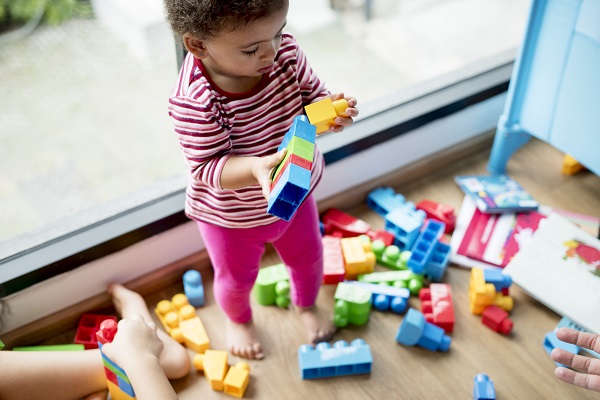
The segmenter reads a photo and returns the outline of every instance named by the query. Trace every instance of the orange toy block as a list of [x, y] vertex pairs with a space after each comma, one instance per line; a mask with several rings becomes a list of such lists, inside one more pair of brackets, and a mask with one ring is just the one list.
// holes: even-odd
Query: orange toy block
[[231, 395], [238, 398], [242, 398], [244, 395], [246, 390], [249, 383], [250, 375], [250, 366], [246, 362], [240, 361], [236, 365], [231, 367], [228, 372], [223, 382], [224, 386], [224, 393]]
[[342, 251], [344, 259], [346, 274], [346, 278], [351, 279], [355, 279], [358, 275], [372, 273], [376, 262], [376, 258], [374, 254], [371, 250], [371, 245], [368, 237], [364, 239], [360, 237], [352, 237], [348, 238], [342, 238], [340, 241], [342, 247]]
[[196, 354], [193, 359], [193, 364], [196, 369], [204, 372], [205, 377], [209, 382], [213, 390], [223, 391], [224, 387], [224, 381], [229, 367], [227, 358], [229, 354], [225, 351], [215, 350], [208, 350], [203, 354]]
[[336, 117], [340, 116], [343, 117], [347, 117], [345, 111], [348, 107], [348, 102], [344, 99], [333, 101], [329, 98], [327, 98], [305, 107], [306, 114], [311, 124], [316, 126], [316, 133], [317, 135], [328, 130], [331, 125], [335, 125], [334, 121]]

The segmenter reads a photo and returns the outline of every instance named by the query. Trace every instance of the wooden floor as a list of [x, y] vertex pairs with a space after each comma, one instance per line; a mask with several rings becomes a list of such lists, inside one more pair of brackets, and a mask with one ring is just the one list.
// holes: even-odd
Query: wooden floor
[[[341, 329], [336, 338], [349, 341], [362, 337], [371, 347], [374, 360], [371, 374], [304, 382], [299, 375], [297, 350], [305, 341], [303, 329], [293, 311], [254, 305], [255, 320], [266, 351], [266, 359], [251, 362], [251, 382], [245, 397], [249, 399], [438, 399], [472, 399], [473, 378], [479, 373], [487, 373], [495, 383], [498, 399], [600, 399], [600, 394], [573, 387], [556, 380], [553, 375], [554, 365], [542, 347], [543, 335], [554, 328], [560, 317], [513, 286], [511, 293], [515, 300], [515, 307], [511, 315], [515, 325], [513, 335], [506, 337], [495, 333], [482, 325], [479, 317], [469, 314], [466, 294], [469, 274], [467, 270], [451, 266], [444, 279], [453, 286], [456, 323], [449, 352], [443, 353], [398, 345], [394, 338], [403, 316], [373, 310], [367, 326]], [[516, 153], [509, 163], [508, 173], [525, 187], [541, 204], [593, 215], [600, 215], [600, 178], [588, 172], [569, 177], [561, 175], [562, 154], [544, 143], [534, 140]], [[484, 173], [490, 149], [415, 181], [404, 178], [392, 183], [396, 190], [414, 203], [427, 198], [452, 205], [458, 210], [464, 196], [453, 181], [454, 175]], [[208, 270], [204, 275], [207, 305], [197, 310], [210, 336], [212, 349], [225, 349], [224, 318], [212, 297], [211, 274]], [[225, 399], [228, 395], [212, 391], [201, 373], [193, 371], [187, 378], [172, 382], [181, 399]], [[362, 204], [345, 211], [366, 221], [376, 228], [383, 228], [383, 219]], [[334, 286], [323, 286], [317, 302], [325, 313], [332, 316]], [[145, 297], [151, 309], [159, 301], [183, 290], [179, 283]], [[272, 252], [268, 252], [263, 261], [264, 266], [280, 262]], [[418, 299], [410, 298], [411, 307], [420, 308]], [[230, 357], [230, 365], [238, 360]]]

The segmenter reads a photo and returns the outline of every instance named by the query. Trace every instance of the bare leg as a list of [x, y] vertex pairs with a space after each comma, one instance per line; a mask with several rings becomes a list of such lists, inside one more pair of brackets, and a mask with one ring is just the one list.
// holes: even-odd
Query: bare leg
[[233, 322], [228, 319], [226, 328], [229, 351], [236, 356], [248, 359], [255, 359], [259, 360], [264, 358], [264, 353], [261, 345], [257, 337], [253, 321], [243, 324]]
[[316, 306], [306, 307], [307, 308], [297, 306], [296, 308], [300, 318], [304, 325], [307, 332], [309, 343], [315, 345], [321, 342], [325, 342], [331, 340], [336, 332], [336, 328], [331, 319], [324, 316], [320, 313]]
[[[164, 345], [163, 350], [159, 358], [160, 365], [169, 379], [178, 379], [188, 375], [191, 367], [190, 357], [186, 349], [161, 329], [158, 329], [157, 333]], [[126, 318], [138, 314], [142, 316], [147, 322], [154, 322], [144, 299], [137, 293], [128, 289], [121, 285], [117, 284], [113, 284], [108, 288], [108, 292], [112, 295], [114, 304], [117, 310], [123, 318]]]

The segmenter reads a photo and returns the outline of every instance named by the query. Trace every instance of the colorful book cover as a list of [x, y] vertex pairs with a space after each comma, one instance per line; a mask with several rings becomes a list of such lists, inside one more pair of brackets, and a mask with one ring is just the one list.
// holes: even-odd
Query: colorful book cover
[[565, 316], [588, 331], [600, 333], [600, 240], [556, 213], [552, 213], [543, 220], [527, 245], [518, 252], [504, 270], [511, 277], [512, 281], [532, 296], [559, 314]]
[[496, 175], [492, 176], [478, 175], [468, 175], [464, 176], [456, 176], [455, 181], [463, 192], [467, 195], [472, 197], [477, 207], [482, 213], [495, 214], [511, 212], [524, 212], [537, 210], [539, 204], [532, 196], [515, 181], [505, 175]]

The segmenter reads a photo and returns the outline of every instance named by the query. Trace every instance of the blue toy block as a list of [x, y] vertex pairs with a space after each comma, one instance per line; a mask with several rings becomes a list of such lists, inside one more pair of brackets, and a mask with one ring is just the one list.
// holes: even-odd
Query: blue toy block
[[426, 213], [424, 211], [416, 209], [414, 204], [409, 202], [404, 206], [393, 210], [385, 216], [385, 222], [384, 229], [394, 235], [394, 245], [398, 246], [401, 251], [410, 250], [418, 236], [421, 228], [426, 217]]
[[280, 151], [287, 147], [289, 143], [295, 135], [309, 142], [314, 144], [316, 141], [316, 127], [309, 122], [308, 118], [304, 115], [300, 115], [295, 117], [293, 122], [290, 128], [286, 133], [281, 143], [278, 148], [278, 151]]
[[493, 382], [489, 378], [486, 374], [478, 374], [474, 379], [473, 400], [495, 400], [496, 398], [495, 390]]
[[117, 381], [115, 384], [118, 388], [120, 390], [132, 398], [135, 399], [136, 396], [133, 387], [126, 374], [124, 370], [111, 360], [102, 352], [102, 348], [103, 344], [100, 342], [98, 342], [98, 346], [101, 352], [102, 357], [105, 368], [115, 374]]
[[299, 366], [301, 378], [305, 380], [349, 375], [366, 374], [371, 372], [372, 364], [372, 356], [370, 348], [363, 339], [354, 339], [349, 346], [346, 341], [338, 341], [332, 346], [328, 343], [324, 342], [320, 343], [314, 348], [309, 345], [303, 345], [299, 348], [298, 353]]
[[[554, 348], [560, 348], [573, 354], [579, 354], [581, 348], [577, 345], [564, 342], [560, 340], [556, 337], [556, 330], [549, 332], [545, 335], [543, 342], [543, 346], [549, 356]], [[563, 365], [555, 362], [556, 365], [558, 366], [567, 367]]]
[[201, 274], [195, 270], [189, 270], [184, 273], [183, 278], [183, 282], [184, 292], [189, 301], [192, 306], [197, 307], [203, 306], [205, 301], [204, 296], [204, 291]]
[[378, 187], [367, 194], [366, 205], [380, 215], [384, 217], [393, 210], [402, 207], [406, 205], [406, 201], [403, 195], [395, 193], [394, 189], [390, 187]]
[[445, 224], [439, 221], [433, 220], [428, 220], [423, 230], [414, 244], [407, 265], [414, 273], [424, 274], [434, 282], [440, 282], [445, 272], [450, 256], [450, 246], [438, 241], [445, 229]]
[[504, 289], [509, 288], [512, 284], [512, 280], [510, 276], [502, 273], [502, 269], [493, 269], [484, 269], [484, 279], [486, 283], [490, 283], [494, 285], [497, 292], [501, 292]]
[[279, 180], [271, 192], [269, 199], [267, 212], [284, 220], [289, 221], [309, 192], [310, 186], [311, 171], [294, 164], [289, 164], [283, 172]]
[[410, 297], [410, 293], [409, 289], [390, 286], [386, 284], [379, 284], [356, 281], [346, 281], [346, 283], [364, 288], [372, 293], [371, 301], [375, 308], [381, 311], [391, 310], [396, 313], [400, 314], [405, 312], [408, 305], [408, 300]]
[[432, 351], [440, 350], [441, 351], [448, 351], [451, 343], [451, 338], [447, 335], [443, 329], [426, 321], [424, 315], [420, 312], [413, 308], [410, 308], [404, 318], [398, 330], [396, 337], [396, 341], [401, 344], [408, 346], [418, 345]]

